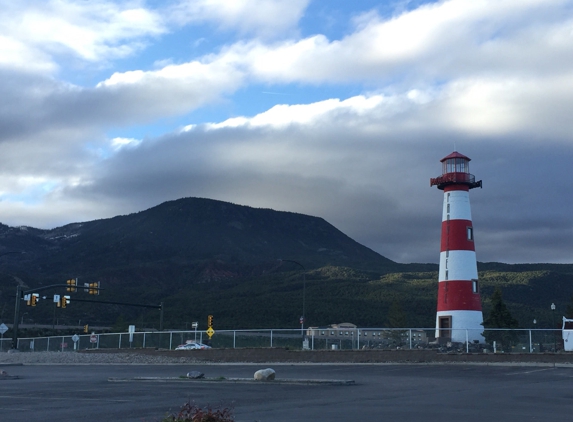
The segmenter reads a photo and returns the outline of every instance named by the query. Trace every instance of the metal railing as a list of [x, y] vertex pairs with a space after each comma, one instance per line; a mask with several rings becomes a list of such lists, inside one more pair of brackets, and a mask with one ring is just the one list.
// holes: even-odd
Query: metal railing
[[[328, 350], [373, 349], [436, 349], [440, 351], [454, 351], [470, 353], [533, 353], [556, 352], [570, 349], [561, 329], [512, 329], [448, 330], [436, 338], [436, 328], [347, 328], [341, 329], [323, 328], [310, 328], [305, 330], [293, 329], [217, 330], [210, 341], [204, 331], [177, 331], [89, 334], [26, 338], [18, 338], [17, 349], [22, 352], [56, 351], [63, 352], [91, 349], [155, 348], [173, 350], [179, 345], [189, 342], [209, 343], [213, 348], [224, 348], [287, 347], [291, 349]], [[12, 348], [11, 339], [1, 339], [0, 344], [0, 351], [5, 352]], [[479, 336], [480, 340], [452, 341], [452, 339], [471, 339]]]
[[442, 175], [435, 178], [430, 178], [430, 186], [446, 184], [447, 183], [460, 183], [471, 184], [469, 185], [475, 184], [475, 176], [472, 174], [460, 172], [455, 172], [453, 173], [447, 173]]

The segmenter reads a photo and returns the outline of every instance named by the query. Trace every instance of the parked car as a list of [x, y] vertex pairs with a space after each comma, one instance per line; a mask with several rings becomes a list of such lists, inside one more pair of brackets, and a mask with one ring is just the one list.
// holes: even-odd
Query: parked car
[[204, 349], [210, 349], [211, 347], [207, 345], [200, 343], [188, 343], [177, 346], [175, 350], [185, 350]]

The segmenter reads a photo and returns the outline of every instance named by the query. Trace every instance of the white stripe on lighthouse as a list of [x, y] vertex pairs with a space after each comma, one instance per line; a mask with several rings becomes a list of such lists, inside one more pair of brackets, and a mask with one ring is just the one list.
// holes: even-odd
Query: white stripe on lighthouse
[[448, 215], [450, 220], [467, 220], [471, 221], [471, 211], [468, 191], [458, 190], [452, 190], [454, 191], [445, 192], [444, 195], [442, 221], [448, 220]]
[[454, 280], [470, 280], [478, 278], [476, 259], [476, 254], [474, 251], [460, 250], [449, 250], [440, 253], [439, 277], [439, 281]]
[[[442, 316], [451, 316], [454, 323], [451, 332], [451, 338], [453, 342], [457, 342], [464, 343], [466, 340], [466, 335], [469, 342], [476, 340], [483, 344], [484, 338], [482, 335], [484, 328], [481, 324], [483, 321], [482, 311], [474, 311], [464, 310], [462, 311], [443, 311], [437, 312], [436, 323], [436, 327], [439, 327], [439, 318]], [[438, 337], [440, 330], [436, 329], [436, 337]]]

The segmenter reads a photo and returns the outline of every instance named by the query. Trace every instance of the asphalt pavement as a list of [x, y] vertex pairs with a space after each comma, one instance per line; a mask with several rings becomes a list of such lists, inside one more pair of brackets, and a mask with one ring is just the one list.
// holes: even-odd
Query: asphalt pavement
[[[44, 365], [0, 366], [10, 375], [19, 378], [0, 380], [0, 420], [4, 422], [56, 421], [61, 422], [94, 421], [157, 421], [189, 400], [200, 406], [210, 405], [232, 407], [236, 422], [351, 421], [422, 421], [427, 422], [457, 420], [468, 422], [500, 421], [507, 422], [540, 421], [571, 421], [573, 413], [573, 368], [560, 367], [408, 364], [312, 365], [299, 364], [247, 365], [186, 364], [182, 365]], [[159, 382], [110, 382], [107, 378], [162, 377], [179, 377], [190, 371], [200, 371], [210, 378], [251, 378], [256, 370], [267, 367], [275, 369], [277, 379], [316, 379], [355, 380], [355, 385], [309, 385], [272, 383]]]

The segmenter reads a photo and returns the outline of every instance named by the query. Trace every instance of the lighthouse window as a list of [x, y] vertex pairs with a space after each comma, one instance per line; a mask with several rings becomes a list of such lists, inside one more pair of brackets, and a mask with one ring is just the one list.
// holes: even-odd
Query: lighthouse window
[[473, 227], [467, 227], [467, 239], [471, 241], [475, 240], [473, 238]]
[[446, 270], [445, 273], [445, 280], [448, 280], [448, 272], [450, 271]]
[[450, 205], [448, 202], [447, 207], [447, 213], [450, 213]]
[[479, 289], [478, 280], [474, 279], [472, 279], [472, 289], [473, 293], [478, 293], [479, 291]]

